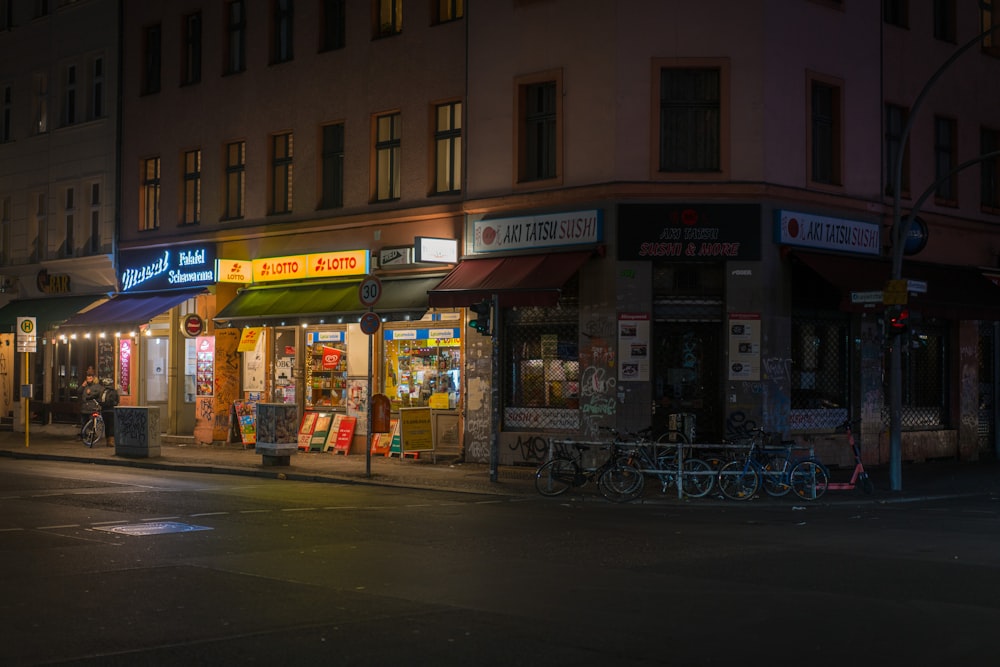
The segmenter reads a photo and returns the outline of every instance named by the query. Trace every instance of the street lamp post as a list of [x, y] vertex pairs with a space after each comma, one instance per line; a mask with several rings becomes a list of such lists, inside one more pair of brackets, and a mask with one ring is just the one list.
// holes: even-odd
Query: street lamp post
[[[931, 88], [943, 74], [960, 56], [1000, 28], [997, 23], [957, 49], [929, 78], [912, 104], [900, 135], [898, 151], [894, 157], [892, 189], [893, 193], [893, 220], [891, 233], [892, 249], [891, 279], [899, 281], [902, 277], [902, 262], [905, 242], [911, 222], [922, 204], [944, 179], [971, 165], [993, 157], [996, 153], [988, 154], [964, 163], [936, 181], [921, 197], [903, 221], [901, 214], [901, 182], [904, 151], [917, 111]], [[890, 353], [890, 476], [891, 491], [902, 491], [901, 467], [902, 357], [899, 341], [894, 341]]]

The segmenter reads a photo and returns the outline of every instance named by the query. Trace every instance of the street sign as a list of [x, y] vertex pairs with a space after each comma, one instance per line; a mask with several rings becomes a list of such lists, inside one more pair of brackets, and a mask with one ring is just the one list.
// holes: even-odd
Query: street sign
[[359, 286], [359, 300], [364, 306], [371, 307], [377, 303], [381, 295], [382, 287], [380, 280], [376, 277], [368, 275]]
[[856, 304], [875, 303], [883, 303], [884, 294], [883, 291], [867, 291], [863, 292], [851, 292], [851, 302]]
[[380, 318], [375, 312], [365, 312], [360, 319], [360, 327], [362, 332], [370, 336], [377, 332], [380, 326]]
[[33, 353], [37, 352], [37, 321], [35, 317], [17, 317], [17, 327], [16, 348], [17, 352], [28, 352]]

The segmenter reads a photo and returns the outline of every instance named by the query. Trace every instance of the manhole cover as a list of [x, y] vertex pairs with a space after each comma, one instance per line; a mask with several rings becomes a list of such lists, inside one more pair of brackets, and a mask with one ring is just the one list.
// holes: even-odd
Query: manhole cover
[[176, 522], [158, 522], [154, 521], [135, 524], [129, 524], [98, 527], [95, 529], [110, 532], [138, 536], [197, 531], [210, 530], [213, 528]]

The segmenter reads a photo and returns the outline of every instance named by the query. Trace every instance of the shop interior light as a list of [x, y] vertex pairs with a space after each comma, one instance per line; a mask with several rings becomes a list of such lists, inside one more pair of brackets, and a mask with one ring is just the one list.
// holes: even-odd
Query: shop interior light
[[77, 334], [73, 333], [75, 334], [71, 334], [70, 339], [72, 340], [76, 340], [77, 338]]

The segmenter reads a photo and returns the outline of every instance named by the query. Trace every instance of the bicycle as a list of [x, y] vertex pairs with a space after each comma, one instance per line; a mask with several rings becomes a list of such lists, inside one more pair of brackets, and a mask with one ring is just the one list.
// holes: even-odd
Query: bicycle
[[[563, 444], [571, 446], [577, 451], [575, 455], [568, 454], [565, 449], [558, 455], [539, 466], [535, 474], [535, 488], [541, 495], [549, 497], [561, 495], [571, 488], [583, 486], [592, 480], [596, 482], [599, 490], [605, 498], [614, 502], [622, 502], [635, 498], [631, 494], [641, 476], [637, 469], [625, 464], [621, 455], [620, 442], [617, 431], [608, 428], [616, 435], [610, 443], [600, 442], [582, 442], [570, 441]], [[584, 451], [594, 447], [610, 447], [610, 452], [606, 460], [598, 465], [590, 467], [583, 467], [582, 462]]]
[[103, 417], [101, 406], [97, 400], [91, 399], [84, 403], [85, 410], [84, 414], [90, 412], [90, 417], [83, 426], [81, 430], [81, 437], [84, 443], [88, 448], [92, 448], [96, 442], [100, 441], [105, 436], [105, 423]]
[[[629, 452], [625, 463], [639, 471], [641, 475], [634, 488], [630, 492], [633, 498], [642, 494], [645, 482], [645, 476], [655, 476], [660, 482], [660, 493], [666, 493], [669, 489], [680, 487], [680, 492], [689, 497], [702, 497], [710, 493], [714, 485], [715, 471], [709, 463], [701, 459], [684, 455], [689, 450], [687, 437], [678, 431], [667, 431], [654, 442], [646, 439], [624, 445]], [[678, 450], [683, 460], [678, 464]], [[609, 483], [613, 483], [615, 478], [609, 478]], [[642, 433], [648, 433], [648, 428]]]
[[745, 453], [723, 464], [719, 470], [717, 482], [720, 490], [725, 497], [734, 500], [746, 500], [752, 498], [762, 488], [769, 496], [780, 497], [785, 495], [792, 489], [790, 476], [794, 468], [791, 452], [794, 443], [785, 443], [779, 448], [765, 446], [765, 441], [769, 440], [775, 435], [756, 428], [750, 435]]
[[820, 461], [813, 459], [807, 459], [799, 463], [792, 469], [790, 481], [794, 494], [805, 500], [814, 500], [823, 496], [827, 489], [836, 490], [854, 490], [859, 484], [866, 495], [871, 495], [874, 491], [874, 485], [863, 465], [859, 445], [854, 436], [852, 428], [852, 420], [848, 419], [837, 430], [844, 429], [855, 460], [855, 465], [850, 480], [846, 482], [830, 482], [829, 470]]

